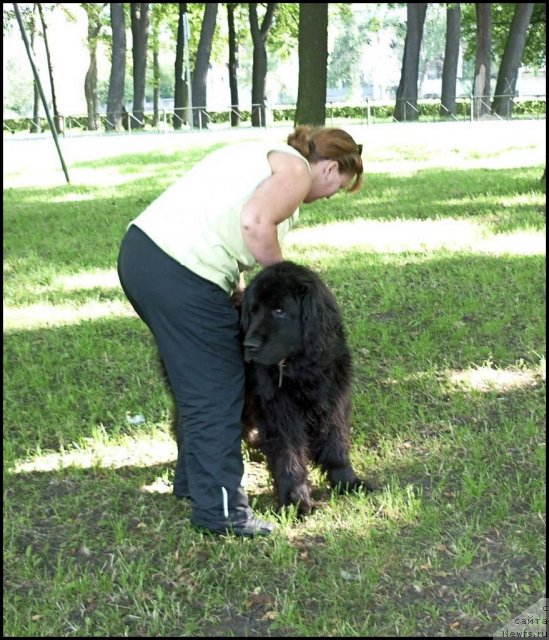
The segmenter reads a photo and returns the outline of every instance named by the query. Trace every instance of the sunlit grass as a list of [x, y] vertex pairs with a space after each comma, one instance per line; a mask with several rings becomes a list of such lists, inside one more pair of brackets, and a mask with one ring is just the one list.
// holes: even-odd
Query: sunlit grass
[[65, 299], [65, 303], [49, 303], [44, 302], [27, 305], [3, 305], [4, 332], [8, 332], [20, 329], [30, 330], [35, 328], [76, 324], [83, 321], [103, 318], [124, 317], [132, 317], [136, 314], [127, 301], [123, 299], [107, 300], [96, 299], [79, 302], [71, 299], [71, 293], [89, 292], [91, 296], [100, 297], [102, 291], [120, 291], [120, 283], [115, 269], [86, 271], [52, 277], [49, 283], [29, 287], [29, 292], [38, 299], [57, 297]]
[[178, 453], [174, 440], [163, 430], [153, 429], [149, 424], [148, 433], [137, 436], [119, 436], [114, 439], [110, 438], [104, 429], [98, 429], [95, 435], [89, 439], [87, 446], [69, 446], [66, 451], [31, 456], [30, 458], [16, 461], [13, 467], [13, 472], [17, 474], [22, 473], [60, 471], [69, 467], [81, 469], [100, 468], [106, 469], [111, 468], [117, 469], [129, 466], [152, 466], [170, 463]]
[[76, 324], [85, 321], [117, 317], [134, 317], [135, 313], [128, 303], [121, 301], [96, 301], [77, 305], [47, 304], [39, 303], [23, 307], [4, 307], [3, 312], [4, 332], [10, 332], [16, 330], [30, 330], [40, 328]]
[[301, 228], [291, 232], [288, 237], [288, 243], [293, 249], [321, 247], [334, 248], [341, 250], [358, 248], [365, 251], [387, 254], [409, 252], [431, 252], [443, 249], [452, 252], [468, 252], [472, 254], [501, 255], [544, 255], [546, 251], [545, 234], [541, 231], [519, 231], [501, 234], [494, 234], [488, 225], [468, 220], [445, 219], [431, 220], [402, 220], [384, 221], [356, 219], [351, 222], [340, 222]]
[[52, 282], [51, 288], [56, 289], [61, 289], [67, 291], [100, 288], [106, 288], [115, 289], [120, 288], [120, 284], [118, 275], [115, 269], [97, 270], [65, 275], [60, 275], [54, 278]]
[[449, 381], [455, 386], [464, 390], [471, 390], [487, 392], [496, 391], [503, 393], [535, 386], [546, 380], [546, 373], [545, 360], [543, 359], [538, 367], [533, 368], [525, 367], [516, 367], [507, 369], [495, 368], [491, 366], [483, 366], [473, 367], [464, 371], [447, 372]]

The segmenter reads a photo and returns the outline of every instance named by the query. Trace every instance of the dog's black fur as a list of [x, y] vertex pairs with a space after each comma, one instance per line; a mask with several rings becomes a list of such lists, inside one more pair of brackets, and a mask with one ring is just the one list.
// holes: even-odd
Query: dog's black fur
[[371, 485], [356, 476], [349, 458], [349, 418], [352, 375], [352, 362], [340, 311], [334, 296], [318, 275], [304, 266], [287, 261], [264, 268], [250, 283], [242, 297], [241, 322], [244, 356], [247, 365], [244, 419], [244, 436], [264, 453], [273, 479], [280, 507], [295, 505], [299, 515], [307, 515], [312, 509], [307, 464], [312, 463], [325, 472], [332, 487], [338, 491], [371, 490]]

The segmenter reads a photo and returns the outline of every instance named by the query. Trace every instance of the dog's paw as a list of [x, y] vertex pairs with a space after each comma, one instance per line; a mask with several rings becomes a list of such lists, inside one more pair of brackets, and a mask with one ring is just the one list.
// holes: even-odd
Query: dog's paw
[[278, 511], [281, 517], [299, 520], [303, 520], [313, 512], [315, 505], [308, 494], [306, 495], [300, 495], [300, 497], [295, 496], [284, 502], [284, 504], [280, 505]]
[[307, 518], [313, 511], [316, 507], [311, 503], [301, 503], [283, 505], [278, 507], [277, 512], [281, 521], [301, 521]]
[[358, 491], [362, 490], [366, 493], [370, 493], [376, 491], [380, 489], [380, 485], [372, 481], [361, 478], [358, 478], [356, 485], [351, 491]]
[[307, 482], [287, 487], [286, 490], [279, 490], [278, 497], [279, 512], [285, 514], [301, 519], [307, 516], [311, 513], [313, 506], [311, 499], [309, 486]]
[[359, 492], [370, 493], [379, 489], [379, 486], [368, 480], [358, 477], [353, 480], [348, 482], [339, 482], [333, 485], [332, 489], [336, 492], [341, 494], [346, 493]]

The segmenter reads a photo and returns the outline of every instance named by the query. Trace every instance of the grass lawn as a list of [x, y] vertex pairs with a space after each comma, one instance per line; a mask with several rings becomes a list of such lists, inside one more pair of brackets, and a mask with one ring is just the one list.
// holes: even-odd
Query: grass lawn
[[[353, 463], [358, 473], [379, 482], [380, 490], [370, 495], [331, 496], [322, 477], [312, 473], [319, 509], [303, 522], [276, 515], [271, 483], [262, 460], [245, 451], [247, 490], [256, 512], [278, 524], [276, 533], [265, 539], [216, 538], [195, 530], [188, 521], [189, 508], [170, 495], [176, 450], [169, 433], [172, 401], [161, 377], [152, 338], [122, 295], [115, 269], [118, 245], [128, 222], [167, 186], [209, 150], [231, 138], [226, 133], [117, 137], [65, 141], [71, 184], [66, 186], [58, 160], [38, 140], [5, 145], [4, 207], [4, 636], [262, 637], [283, 636], [490, 636], [545, 595], [545, 187], [539, 182], [544, 168], [545, 122], [358, 126], [351, 131], [365, 147], [366, 178], [363, 191], [302, 207], [299, 227], [289, 235], [285, 257], [317, 268], [335, 292], [343, 312], [354, 358]], [[284, 130], [244, 134], [284, 137]]]

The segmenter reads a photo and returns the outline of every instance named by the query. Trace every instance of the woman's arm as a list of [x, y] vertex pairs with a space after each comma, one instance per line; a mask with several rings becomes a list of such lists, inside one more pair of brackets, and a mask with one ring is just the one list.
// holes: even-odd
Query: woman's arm
[[241, 215], [241, 228], [244, 241], [252, 254], [263, 267], [283, 260], [277, 233], [277, 225], [291, 216], [303, 201], [309, 192], [312, 182], [311, 174], [306, 163], [298, 157], [281, 152], [271, 152], [268, 159], [272, 169], [272, 175], [261, 183], [252, 196], [243, 207]]

